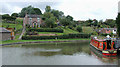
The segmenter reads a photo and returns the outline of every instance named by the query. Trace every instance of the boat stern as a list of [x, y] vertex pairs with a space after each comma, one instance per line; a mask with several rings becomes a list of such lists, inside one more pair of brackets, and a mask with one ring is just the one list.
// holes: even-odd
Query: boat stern
[[116, 56], [117, 54], [117, 50], [103, 50], [102, 53], [102, 55], [109, 56]]

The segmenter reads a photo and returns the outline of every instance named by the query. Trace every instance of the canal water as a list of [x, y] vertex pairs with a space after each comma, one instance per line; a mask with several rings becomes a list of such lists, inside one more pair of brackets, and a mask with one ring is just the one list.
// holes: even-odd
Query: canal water
[[22, 46], [16, 47], [3, 47], [2, 50], [2, 64], [5, 65], [118, 65], [118, 63], [120, 63], [118, 60], [119, 60], [119, 57], [111, 57], [113, 58], [105, 57], [101, 56], [96, 53], [90, 48], [89, 43], [88, 41], [84, 42], [79, 42], [67, 43], [69, 42], [65, 43], [51, 43], [47, 44], [49, 43], [43, 44], [23, 44]]

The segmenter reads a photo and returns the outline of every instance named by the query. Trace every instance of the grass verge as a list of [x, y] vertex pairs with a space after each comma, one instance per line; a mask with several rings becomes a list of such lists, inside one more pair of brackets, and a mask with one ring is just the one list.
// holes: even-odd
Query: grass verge
[[24, 42], [30, 42], [37, 41], [35, 42], [40, 41], [60, 41], [73, 40], [91, 40], [89, 39], [56, 39], [58, 40], [52, 39], [48, 39], [50, 40], [13, 40], [1, 41], [0, 44], [7, 44], [11, 43]]

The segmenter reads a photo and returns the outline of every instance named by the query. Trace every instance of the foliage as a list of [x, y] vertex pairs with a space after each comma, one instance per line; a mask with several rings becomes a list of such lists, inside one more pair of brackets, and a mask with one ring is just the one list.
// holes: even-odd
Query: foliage
[[56, 27], [55, 22], [56, 24], [56, 18], [53, 14], [49, 12], [45, 12], [43, 15], [45, 24], [47, 25], [45, 26], [51, 28]]
[[38, 8], [33, 8], [33, 9], [35, 12], [35, 14], [40, 15], [42, 14], [41, 10]]
[[21, 18], [16, 18], [15, 22], [18, 24], [23, 24], [23, 19]]
[[50, 12], [51, 11], [51, 7], [50, 6], [46, 6], [45, 11], [46, 12]]
[[73, 21], [73, 17], [69, 15], [68, 15], [65, 17], [71, 21]]
[[6, 22], [11, 21], [15, 21], [16, 18], [12, 16], [11, 16], [8, 14], [4, 14], [3, 16], [2, 14], [2, 19], [8, 21]]
[[66, 18], [64, 18], [60, 20], [60, 23], [64, 26], [66, 27], [67, 26], [70, 24], [70, 20]]
[[17, 13], [12, 13], [12, 15], [10, 16], [14, 17], [18, 17], [20, 15]]
[[107, 25], [108, 25], [113, 28], [116, 26], [115, 22], [116, 21], [112, 19], [108, 19], [103, 23]]
[[77, 29], [77, 31], [82, 32], [82, 27], [78, 26]]
[[101, 36], [105, 36], [106, 37], [108, 35], [112, 36], [109, 34], [103, 33], [105, 34], [101, 34]]
[[42, 14], [40, 9], [39, 8], [35, 8], [30, 5], [31, 6], [25, 7], [23, 8], [19, 14], [20, 17], [24, 17], [26, 13], [27, 14], [36, 14], [41, 15]]
[[63, 18], [61, 17], [65, 14], [61, 11], [52, 9], [51, 12], [57, 19]]
[[32, 29], [29, 29], [29, 31], [33, 31], [42, 32], [58, 32], [63, 33], [63, 29], [51, 28], [42, 28], [38, 29], [34, 28], [30, 28]]
[[55, 17], [49, 17], [51, 18], [46, 18], [45, 22], [47, 27], [52, 28], [56, 27], [55, 26]]
[[95, 31], [90, 34], [94, 35], [98, 35], [99, 34]]
[[38, 40], [51, 39], [64, 39], [77, 38], [90, 38], [91, 35], [89, 34], [84, 34], [80, 33], [82, 34], [69, 34], [65, 35], [53, 36], [23, 36], [22, 39], [25, 40]]
[[120, 13], [118, 13], [118, 15], [116, 19], [117, 29], [118, 36], [120, 37]]
[[31, 32], [27, 31], [26, 35], [37, 35], [38, 33], [39, 32], [33, 31]]

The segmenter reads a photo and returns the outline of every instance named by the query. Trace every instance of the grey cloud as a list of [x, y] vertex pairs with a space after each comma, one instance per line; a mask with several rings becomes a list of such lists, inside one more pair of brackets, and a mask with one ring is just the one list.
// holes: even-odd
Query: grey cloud
[[119, 0], [118, 7], [118, 11], [120, 14], [120, 2]]
[[31, 5], [34, 7], [40, 8], [43, 12], [47, 4], [48, 5], [52, 7], [56, 6], [60, 4], [60, 2], [5, 2], [7, 3], [3, 3], [2, 6], [2, 13], [10, 13], [11, 14], [12, 13], [14, 9], [12, 8], [16, 7], [23, 8], [28, 6]]

